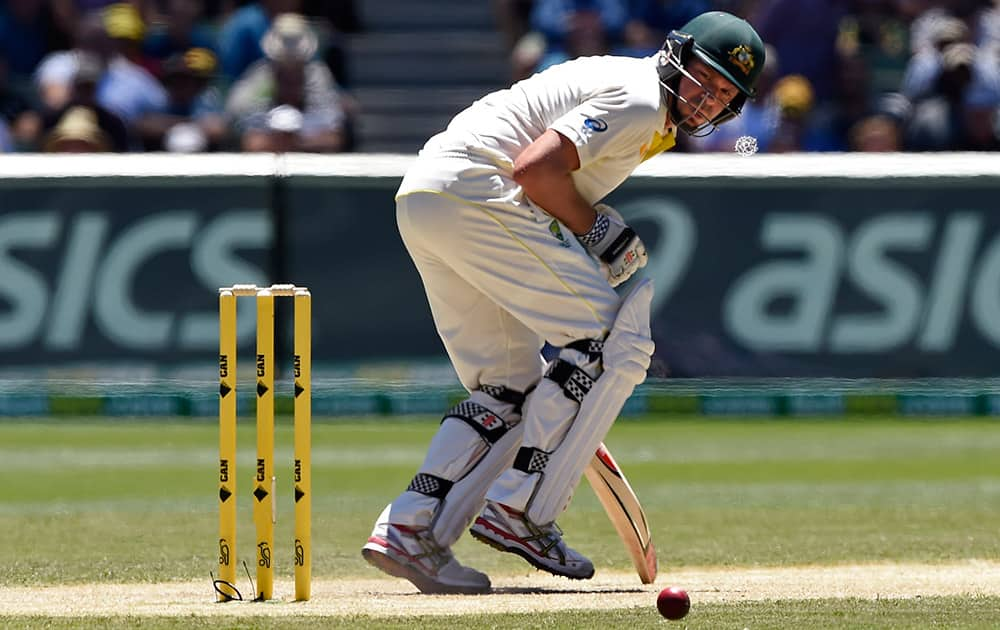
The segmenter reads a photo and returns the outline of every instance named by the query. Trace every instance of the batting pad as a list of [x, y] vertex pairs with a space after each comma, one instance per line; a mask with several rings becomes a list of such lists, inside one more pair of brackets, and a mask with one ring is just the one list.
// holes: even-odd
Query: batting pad
[[455, 483], [435, 517], [432, 527], [435, 541], [444, 546], [450, 546], [454, 544], [483, 507], [487, 490], [497, 477], [512, 464], [516, 450], [520, 445], [524, 427], [522, 422], [508, 430], [461, 480]]
[[497, 400], [482, 391], [475, 391], [446, 414], [428, 449], [424, 462], [406, 490], [392, 502], [391, 523], [418, 527], [432, 527], [435, 539], [439, 544], [447, 546], [455, 542], [483, 505], [485, 492], [496, 476], [510, 464], [522, 432], [517, 426], [521, 419], [513, 404]]
[[575, 418], [561, 443], [549, 456], [525, 513], [532, 522], [543, 524], [552, 523], [567, 506], [585, 468], [636, 386], [644, 381], [654, 348], [651, 336], [650, 313], [653, 290], [652, 281], [647, 278], [640, 282], [623, 301], [611, 331], [604, 343], [603, 354], [604, 371], [596, 380], [582, 401]]
[[601, 355], [565, 347], [560, 350], [558, 358], [550, 363], [546, 375], [528, 396], [524, 410], [523, 446], [519, 449], [511, 467], [504, 471], [489, 490], [486, 498], [518, 511], [526, 511], [550, 457], [563, 441], [578, 414], [580, 403], [601, 372]]

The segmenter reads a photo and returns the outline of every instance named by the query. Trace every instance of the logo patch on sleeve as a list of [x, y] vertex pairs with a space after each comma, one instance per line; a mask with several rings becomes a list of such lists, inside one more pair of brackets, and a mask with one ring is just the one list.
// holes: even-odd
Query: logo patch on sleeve
[[602, 119], [589, 117], [584, 120], [584, 127], [594, 132], [603, 132], [607, 130], [608, 126], [607, 122]]

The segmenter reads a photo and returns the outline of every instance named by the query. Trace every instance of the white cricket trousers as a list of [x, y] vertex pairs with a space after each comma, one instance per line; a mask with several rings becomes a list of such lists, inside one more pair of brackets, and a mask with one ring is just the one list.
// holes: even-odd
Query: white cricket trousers
[[596, 263], [564, 225], [554, 220], [540, 221], [527, 207], [506, 203], [474, 203], [446, 192], [416, 191], [402, 194], [396, 198], [398, 227], [403, 241], [421, 276], [438, 333], [463, 386], [472, 392], [481, 384], [500, 385], [522, 392], [537, 383], [543, 371], [539, 353], [543, 340], [559, 347], [580, 339], [603, 339], [612, 325], [621, 301]]

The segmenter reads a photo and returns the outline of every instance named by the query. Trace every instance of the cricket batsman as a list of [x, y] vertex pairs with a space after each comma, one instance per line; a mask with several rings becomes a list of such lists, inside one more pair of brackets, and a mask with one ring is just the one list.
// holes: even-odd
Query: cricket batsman
[[[388, 574], [410, 580], [423, 593], [486, 593], [491, 585], [487, 575], [458, 563], [450, 549], [470, 523], [472, 536], [500, 550], [515, 553], [539, 569], [573, 579], [588, 579], [595, 571], [591, 561], [567, 545], [555, 520], [566, 508], [586, 466], [636, 385], [644, 381], [654, 347], [650, 331], [651, 282], [645, 279], [621, 296], [614, 290], [647, 263], [647, 254], [641, 239], [613, 208], [600, 202], [643, 161], [674, 146], [676, 134], [704, 135], [739, 114], [746, 99], [755, 97], [755, 84], [765, 61], [762, 39], [746, 21], [724, 12], [708, 12], [670, 34], [659, 53], [647, 58], [605, 56], [575, 59], [553, 67], [475, 102], [426, 143], [401, 183], [396, 199], [399, 232], [422, 280], [438, 332], [468, 397], [446, 413], [420, 468], [406, 489], [382, 511], [361, 553], [368, 562]], [[538, 353], [545, 341], [561, 350], [546, 366]]]

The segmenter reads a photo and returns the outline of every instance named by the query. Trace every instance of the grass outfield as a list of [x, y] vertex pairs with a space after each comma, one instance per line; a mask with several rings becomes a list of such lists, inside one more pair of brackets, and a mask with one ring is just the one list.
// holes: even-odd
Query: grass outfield
[[[995, 421], [866, 419], [862, 420], [681, 420], [652, 417], [618, 422], [606, 440], [647, 509], [660, 556], [662, 585], [669, 584], [669, 571], [686, 567], [733, 567], [867, 564], [875, 562], [939, 563], [1000, 557], [1000, 428]], [[217, 505], [216, 494], [217, 422], [206, 420], [58, 420], [0, 421], [0, 526], [9, 554], [0, 567], [0, 588], [60, 584], [151, 582], [204, 579], [206, 600], [211, 598], [208, 571], [216, 571]], [[382, 505], [406, 485], [419, 464], [438, 420], [374, 420], [313, 423], [313, 568], [316, 579], [377, 578], [358, 551]], [[685, 622], [690, 627], [734, 627], [754, 619], [754, 627], [851, 627], [927, 627], [943, 610], [942, 627], [994, 627], [1000, 617], [998, 598], [946, 598], [878, 603], [848, 600], [813, 601], [790, 607], [777, 602], [698, 602]], [[569, 542], [594, 559], [598, 572], [631, 571], [631, 565], [597, 501], [585, 484], [560, 522]], [[588, 612], [568, 626], [567, 613], [508, 619], [470, 616], [455, 625], [514, 627], [644, 626], [649, 611]], [[291, 424], [283, 421], [278, 429], [278, 495], [281, 513], [276, 530], [276, 563], [279, 577], [291, 576]], [[253, 454], [252, 420], [242, 419], [237, 495], [241, 497], [237, 555], [252, 562], [252, 525], [249, 496]], [[495, 576], [526, 574], [526, 564], [511, 555], [497, 553], [465, 537], [455, 548], [460, 559]], [[108, 627], [133, 627], [137, 620], [109, 619]], [[74, 620], [47, 619], [52, 627], [70, 627]], [[168, 619], [146, 620], [153, 627], [174, 627]], [[15, 627], [29, 619], [0, 618]], [[649, 624], [663, 623], [653, 609]], [[259, 627], [244, 618], [237, 627]]]

